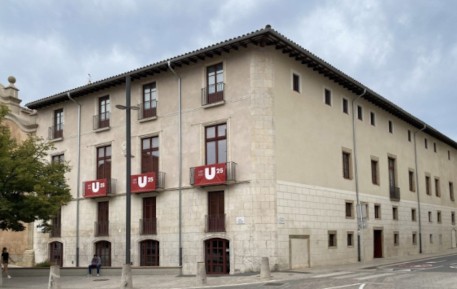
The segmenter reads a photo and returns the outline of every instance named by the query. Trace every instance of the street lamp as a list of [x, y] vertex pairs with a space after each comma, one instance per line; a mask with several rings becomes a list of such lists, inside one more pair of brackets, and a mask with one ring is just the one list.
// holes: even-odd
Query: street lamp
[[136, 106], [131, 106], [131, 81], [130, 76], [126, 76], [126, 105], [116, 105], [115, 108], [127, 111], [126, 112], [126, 253], [126, 257], [125, 266], [123, 267], [122, 278], [121, 282], [124, 284], [124, 288], [132, 288], [131, 267], [131, 255], [130, 251], [131, 247], [131, 178], [130, 180], [131, 172], [131, 110], [137, 110], [140, 108]]

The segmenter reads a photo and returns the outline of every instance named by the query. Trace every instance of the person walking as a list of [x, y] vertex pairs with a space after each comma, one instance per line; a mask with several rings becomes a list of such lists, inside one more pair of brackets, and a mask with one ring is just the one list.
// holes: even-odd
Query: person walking
[[2, 253], [1, 258], [2, 256], [2, 262], [3, 268], [2, 266], [2, 271], [6, 273], [8, 279], [11, 279], [11, 277], [8, 272], [8, 265], [9, 261], [12, 261], [14, 264], [14, 261], [12, 260], [6, 247], [3, 247]]

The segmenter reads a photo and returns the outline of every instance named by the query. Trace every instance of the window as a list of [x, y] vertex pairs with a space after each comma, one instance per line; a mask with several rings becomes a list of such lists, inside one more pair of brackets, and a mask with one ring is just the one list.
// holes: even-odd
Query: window
[[378, 164], [378, 160], [372, 159], [371, 162], [371, 167], [372, 179], [372, 183], [376, 185], [379, 185], [379, 175], [378, 171], [379, 169]]
[[440, 188], [440, 183], [439, 178], [436, 178], [434, 179], [435, 183], [435, 193], [436, 197], [441, 197]]
[[415, 174], [413, 170], [409, 170], [408, 174], [409, 184], [409, 189], [411, 192], [415, 192]]
[[342, 100], [342, 105], [343, 113], [349, 114], [349, 104], [348, 99], [344, 98]]
[[452, 225], [455, 225], [455, 212], [451, 212], [451, 221]]
[[392, 121], [389, 120], [388, 125], [389, 129], [389, 133], [393, 133], [393, 125]]
[[363, 110], [361, 106], [359, 104], [357, 107], [357, 116], [359, 120], [363, 121]]
[[449, 149], [448, 151], [448, 160], [452, 159], [451, 158], [451, 155]]
[[153, 136], [155, 137], [142, 138], [141, 157], [141, 172], [144, 173], [151, 172], [155, 172], [157, 178], [159, 170], [159, 140], [158, 136]]
[[451, 201], [455, 201], [454, 195], [453, 182], [449, 182], [449, 189], [450, 199]]
[[394, 232], [394, 237], [393, 235], [394, 239], [394, 246], [398, 246], [399, 244], [399, 232]]
[[433, 244], [433, 234], [430, 234], [429, 236], [430, 244]]
[[63, 120], [64, 114], [63, 109], [59, 109], [54, 111], [54, 119], [53, 123], [54, 127], [53, 132], [53, 137], [50, 139], [62, 138], [63, 136], [63, 132], [64, 118]]
[[350, 179], [352, 178], [352, 174], [351, 155], [349, 152], [343, 151], [342, 153], [343, 171], [343, 177], [346, 179]]
[[332, 104], [332, 97], [331, 90], [327, 89], [324, 89], [324, 100], [325, 104], [331, 106]]
[[408, 130], [408, 141], [411, 142], [412, 141], [412, 137], [411, 132], [412, 131]]
[[354, 233], [352, 232], [348, 232], [347, 235], [347, 246], [349, 247], [353, 247], [354, 245]]
[[205, 128], [205, 136], [206, 158], [206, 164], [227, 163], [227, 124], [218, 124], [220, 125], [209, 126]]
[[441, 224], [442, 223], [441, 216], [441, 211], [437, 211], [437, 223]]
[[61, 237], [61, 210], [59, 207], [59, 209], [55, 216], [52, 217], [51, 222], [51, 226], [50, 237]]
[[381, 219], [381, 205], [379, 204], [375, 204], [374, 207], [374, 215], [375, 219]]
[[430, 176], [425, 175], [427, 176], [425, 176], [425, 181], [426, 193], [427, 195], [431, 195], [431, 189]]
[[142, 229], [141, 233], [144, 234], [157, 234], [157, 226], [156, 205], [156, 197], [145, 197], [147, 198], [143, 198], [143, 207], [142, 218], [143, 216], [142, 223]]
[[431, 224], [432, 221], [432, 213], [430, 210], [428, 213], [428, 219]]
[[298, 74], [294, 73], [293, 72], [292, 79], [292, 85], [293, 91], [299, 92], [300, 94], [300, 76]]
[[370, 112], [370, 123], [373, 127], [374, 126], [376, 125], [376, 121], [375, 114], [374, 112]]
[[207, 92], [206, 96], [207, 98], [205, 104], [209, 104], [218, 102], [224, 100], [224, 94], [223, 96], [224, 86], [224, 80], [223, 63], [218, 64], [207, 67]]
[[157, 114], [157, 93], [156, 84], [154, 81], [153, 83], [147, 84], [143, 86], [143, 100], [141, 114], [142, 118], [146, 118], [155, 117]]
[[331, 248], [336, 248], [337, 246], [337, 235], [336, 231], [329, 231], [328, 234], [328, 247]]
[[353, 202], [348, 202], [348, 200], [345, 204], [345, 214], [346, 218], [354, 218], [354, 209]]
[[398, 221], [398, 207], [394, 206], [392, 209], [393, 219], [394, 220]]
[[388, 157], [388, 169], [389, 181], [390, 197], [395, 199], [399, 199], [399, 192], [396, 183], [396, 159], [392, 157]]
[[109, 234], [109, 202], [107, 201], [97, 202], [97, 216], [96, 229], [95, 236], [108, 236]]
[[417, 234], [418, 233], [414, 232], [412, 234], [412, 243], [413, 245], [417, 245]]
[[411, 220], [414, 222], [416, 222], [416, 218], [417, 220], [416, 215], [416, 210], [417, 209], [413, 208], [411, 210]]
[[110, 179], [111, 177], [111, 146], [105, 146], [97, 148], [97, 179]]
[[428, 148], [428, 141], [425, 137], [424, 141], [424, 145], [427, 150]]
[[160, 266], [160, 244], [158, 241], [152, 240], [144, 240], [140, 242], [140, 266]]
[[64, 162], [64, 154], [60, 154], [56, 155], [53, 155], [51, 159], [51, 162], [54, 164], [59, 164]]
[[99, 99], [99, 109], [98, 114], [99, 112], [98, 119], [98, 126], [96, 126], [96, 129], [108, 127], [110, 126], [110, 100], [109, 96], [105, 96], [100, 98]]
[[434, 150], [435, 154], [437, 151], [437, 147], [436, 143], [433, 143]]
[[207, 228], [206, 232], [225, 232], [225, 219], [224, 196], [224, 191], [216, 191], [214, 192], [208, 192], [208, 205]]

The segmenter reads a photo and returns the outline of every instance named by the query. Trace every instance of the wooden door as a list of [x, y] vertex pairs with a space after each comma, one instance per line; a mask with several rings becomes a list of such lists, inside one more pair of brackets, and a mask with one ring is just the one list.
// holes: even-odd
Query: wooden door
[[207, 274], [229, 274], [230, 270], [230, 264], [229, 241], [224, 239], [216, 238], [210, 239], [205, 241], [205, 258], [206, 270]]

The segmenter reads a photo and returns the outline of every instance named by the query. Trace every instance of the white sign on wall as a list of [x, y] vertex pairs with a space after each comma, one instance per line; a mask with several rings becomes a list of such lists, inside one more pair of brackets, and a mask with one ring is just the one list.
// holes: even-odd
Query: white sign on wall
[[236, 217], [236, 224], [239, 225], [245, 224], [245, 218], [243, 217]]

